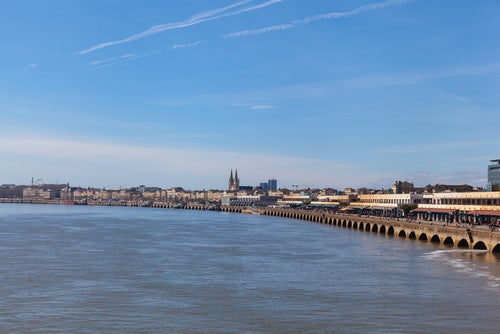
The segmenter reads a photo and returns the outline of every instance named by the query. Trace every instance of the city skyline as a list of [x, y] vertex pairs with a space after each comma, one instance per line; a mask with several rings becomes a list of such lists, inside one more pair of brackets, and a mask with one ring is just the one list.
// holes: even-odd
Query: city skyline
[[185, 0], [153, 1], [22, 1], [1, 2], [0, 39], [0, 183], [29, 184], [32, 176], [47, 181], [110, 188], [129, 187], [141, 184], [163, 187], [180, 186], [190, 189], [226, 189], [228, 170], [237, 165], [243, 184], [255, 184], [276, 177], [284, 189], [296, 184], [303, 188], [386, 187], [396, 180], [407, 180], [419, 185], [442, 183], [486, 187], [488, 161], [500, 157], [498, 149], [500, 48], [495, 34], [500, 28], [500, 5], [499, 1], [459, 2], [450, 0], [322, 1], [279, 0], [221, 0], [206, 2]]

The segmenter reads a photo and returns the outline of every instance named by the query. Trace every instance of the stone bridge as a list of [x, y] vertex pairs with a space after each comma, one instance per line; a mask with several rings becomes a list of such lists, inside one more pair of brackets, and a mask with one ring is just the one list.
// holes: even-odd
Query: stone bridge
[[[468, 249], [485, 250], [495, 253], [500, 253], [500, 232], [496, 231], [495, 232], [476, 228], [467, 228], [431, 223], [422, 223], [391, 219], [385, 219], [377, 217], [350, 215], [300, 210], [275, 209], [267, 208], [259, 210], [259, 213], [263, 215], [274, 216], [314, 222], [363, 231], [425, 242], [429, 242], [446, 246]], [[242, 212], [241, 208], [222, 207], [222, 211], [235, 212]]]

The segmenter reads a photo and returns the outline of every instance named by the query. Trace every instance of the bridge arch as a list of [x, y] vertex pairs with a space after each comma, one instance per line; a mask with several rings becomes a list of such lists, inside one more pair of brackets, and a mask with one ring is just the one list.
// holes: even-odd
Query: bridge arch
[[373, 224], [371, 231], [372, 232], [378, 233], [378, 229], [379, 231], [378, 226], [377, 224]]
[[353, 224], [353, 229], [358, 229], [358, 223], [356, 220]]
[[462, 248], [469, 248], [469, 244], [466, 239], [462, 239], [458, 242], [457, 247]]
[[438, 235], [437, 236], [436, 234], [431, 237], [431, 242], [434, 243], [438, 244], [440, 243], [440, 239]]
[[398, 237], [405, 238], [406, 238], [406, 233], [403, 229], [398, 233]]
[[426, 233], [421, 233], [418, 239], [419, 239], [419, 241], [427, 242], [428, 240]]
[[410, 238], [408, 239], [415, 240], [417, 239], [416, 236], [415, 232], [413, 231], [411, 231], [408, 236]]
[[482, 241], [480, 241], [476, 242], [473, 246], [473, 249], [478, 250], [487, 250], [487, 248], [486, 244]]
[[380, 228], [379, 232], [380, 234], [384, 234], [386, 233], [386, 229], [385, 225], [381, 225]]
[[359, 230], [364, 230], [364, 224], [365, 223], [361, 222], [359, 224]]
[[371, 226], [370, 223], [367, 223], [365, 226], [365, 231], [370, 231], [371, 230]]
[[348, 228], [352, 228], [352, 223], [349, 219], [347, 226]]
[[394, 228], [393, 226], [389, 226], [389, 227], [387, 231], [387, 235], [392, 236], [394, 236], [395, 232]]
[[493, 253], [500, 253], [500, 244], [497, 244], [492, 250]]
[[449, 235], [448, 238], [447, 236], [443, 242], [443, 245], [448, 246], [454, 246], [454, 242], [453, 240]]

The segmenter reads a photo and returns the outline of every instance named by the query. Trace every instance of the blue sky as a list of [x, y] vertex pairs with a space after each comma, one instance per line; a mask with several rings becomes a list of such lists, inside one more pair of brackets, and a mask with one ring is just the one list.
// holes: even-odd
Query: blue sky
[[226, 189], [230, 170], [237, 168], [242, 185], [254, 185], [275, 177], [280, 187], [367, 187], [389, 188], [395, 180], [413, 181], [417, 187], [435, 183], [485, 185], [488, 160], [500, 158], [500, 1], [414, 0], [240, 0], [167, 0], [163, 1], [85, 0], [59, 1], [0, 0], [0, 183], [28, 184], [32, 177], [53, 183], [113, 188], [144, 185], [166, 187], [181, 186], [187, 189]]

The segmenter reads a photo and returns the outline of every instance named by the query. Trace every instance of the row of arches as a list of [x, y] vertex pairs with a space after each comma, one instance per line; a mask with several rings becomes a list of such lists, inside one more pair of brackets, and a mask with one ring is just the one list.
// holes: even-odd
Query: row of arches
[[469, 230], [459, 230], [463, 233], [451, 233], [445, 234], [428, 229], [419, 225], [409, 223], [405, 224], [390, 220], [384, 221], [368, 218], [349, 216], [344, 216], [314, 212], [293, 211], [287, 210], [268, 209], [263, 212], [264, 215], [276, 216], [314, 222], [346, 228], [375, 233], [412, 240], [417, 240], [452, 247], [480, 250], [487, 250], [496, 253], [500, 253], [500, 243], [489, 247], [483, 240], [475, 240]]

